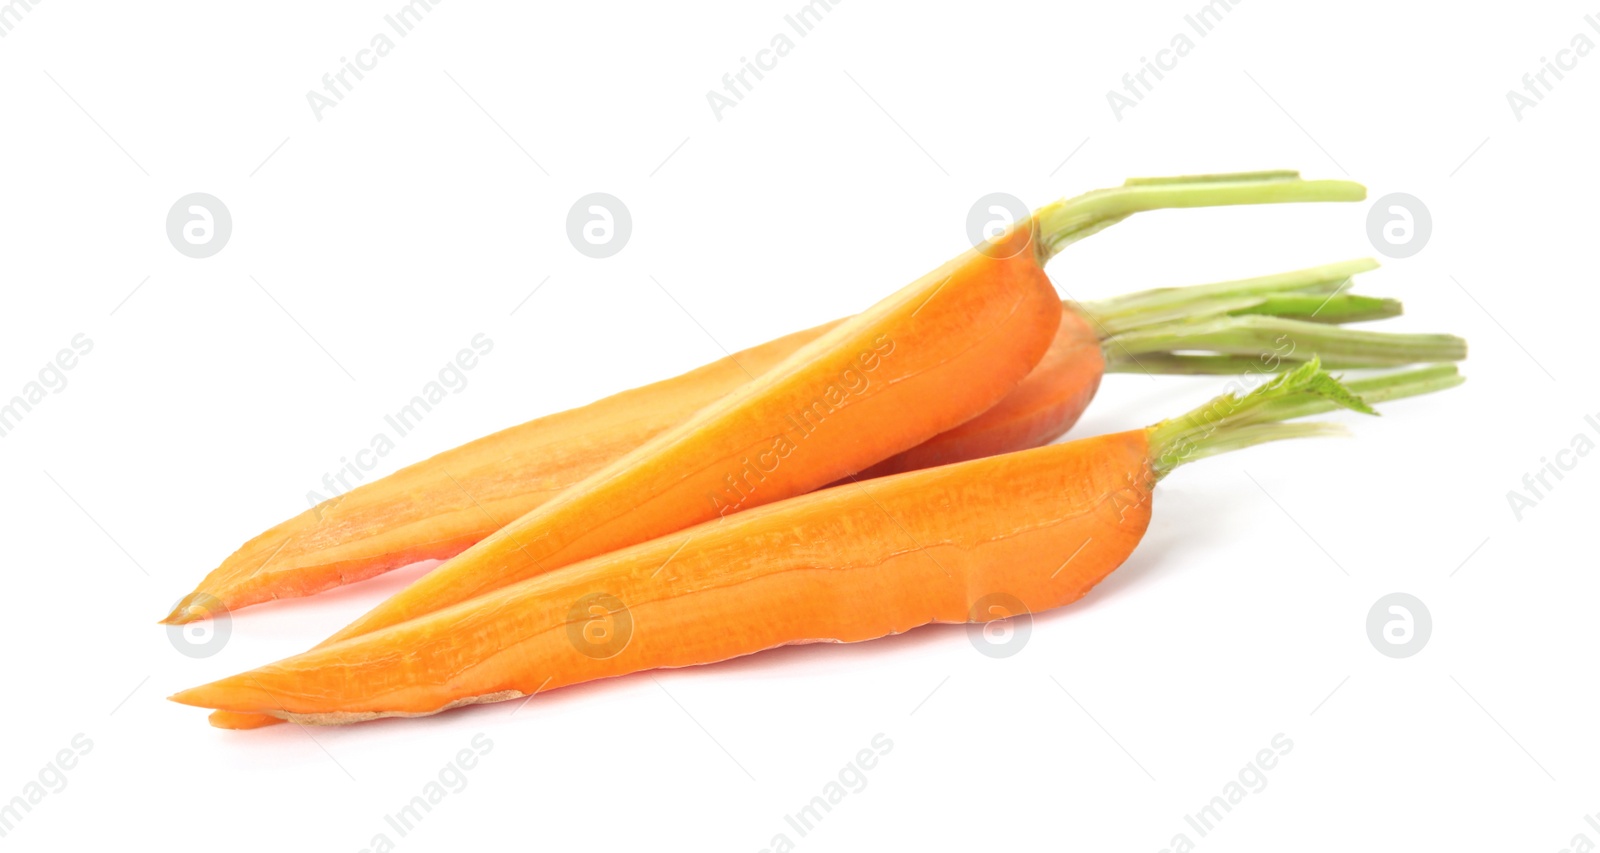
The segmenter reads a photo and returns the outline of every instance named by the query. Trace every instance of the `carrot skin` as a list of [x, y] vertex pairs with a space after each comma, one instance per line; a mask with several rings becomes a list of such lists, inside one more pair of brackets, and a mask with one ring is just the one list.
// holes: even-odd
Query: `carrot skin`
[[[309, 724], [347, 723], [383, 716], [415, 716], [482, 701], [496, 701], [643, 670], [711, 663], [791, 643], [868, 640], [930, 623], [981, 621], [1056, 607], [1075, 601], [1124, 561], [1142, 538], [1150, 518], [1150, 461], [1146, 431], [1136, 430], [828, 489], [704, 524], [532, 578], [419, 618], [175, 695], [177, 702], [235, 712], [260, 712]], [[590, 637], [627, 638], [616, 651]]]

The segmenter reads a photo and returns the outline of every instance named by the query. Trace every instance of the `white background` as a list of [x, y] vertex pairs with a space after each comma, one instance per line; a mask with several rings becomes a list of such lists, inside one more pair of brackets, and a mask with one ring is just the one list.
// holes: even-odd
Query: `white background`
[[[1594, 114], [1600, 59], [1585, 58], [1518, 122], [1504, 94], [1588, 27], [1582, 2], [1474, 9], [1372, 2], [1240, 5], [1119, 122], [1105, 95], [1178, 33], [1201, 3], [841, 4], [719, 122], [704, 94], [785, 27], [801, 0], [703, 4], [442, 3], [319, 122], [304, 94], [370, 40], [399, 1], [336, 4], [41, 3], [0, 39], [5, 124], [0, 136], [0, 398], [15, 394], [78, 332], [94, 350], [0, 444], [7, 571], [0, 620], [6, 650], [0, 800], [19, 794], [78, 732], [94, 747], [0, 844], [24, 850], [137, 844], [361, 850], [386, 831], [398, 849], [549, 848], [763, 850], [782, 832], [801, 850], [959, 848], [1161, 850], [1181, 831], [1200, 849], [1563, 849], [1600, 807], [1594, 717], [1594, 525], [1600, 458], [1588, 457], [1518, 522], [1505, 496], [1600, 414], [1593, 372]], [[674, 374], [733, 350], [860, 309], [963, 248], [967, 208], [986, 192], [1013, 192], [1033, 205], [1140, 175], [1290, 167], [1422, 198], [1435, 226], [1425, 250], [1360, 279], [1358, 291], [1403, 298], [1409, 313], [1384, 329], [1457, 332], [1472, 342], [1465, 387], [1349, 422], [1355, 438], [1265, 447], [1185, 468], [1160, 486], [1151, 533], [1132, 559], [1078, 605], [1037, 617], [1023, 652], [998, 662], [976, 653], [962, 627], [939, 627], [856, 647], [794, 647], [715, 667], [637, 676], [427, 719], [314, 730], [217, 731], [166, 694], [302, 650], [417, 575], [418, 567], [332, 594], [238, 613], [223, 651], [201, 661], [180, 654], [155, 620], [242, 541], [287, 516], [478, 332], [496, 349], [384, 462], [379, 474], [505, 426]], [[1370, 254], [1364, 204], [1146, 214], [1068, 250], [1049, 269], [1061, 289], [1079, 298], [1258, 274]], [[1134, 428], [1201, 403], [1226, 380], [1111, 376], [1075, 435]], [[574, 199], [599, 190], [619, 196], [633, 213], [633, 238], [617, 257], [593, 261], [568, 244], [564, 220]], [[232, 241], [205, 261], [180, 256], [163, 233], [172, 202], [197, 190], [219, 196], [233, 213]], [[1405, 661], [1379, 656], [1364, 632], [1368, 608], [1394, 590], [1419, 596], [1435, 623], [1429, 645]], [[1294, 748], [1208, 837], [1184, 823], [1281, 732]], [[807, 837], [784, 823], [881, 732], [894, 748]], [[493, 748], [406, 838], [384, 823], [480, 733]]]

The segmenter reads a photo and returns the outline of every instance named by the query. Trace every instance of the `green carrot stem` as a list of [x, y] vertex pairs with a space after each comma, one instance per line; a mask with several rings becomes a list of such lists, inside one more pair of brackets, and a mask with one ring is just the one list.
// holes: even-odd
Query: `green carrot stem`
[[1167, 469], [1157, 465], [1157, 479], [1164, 477], [1172, 468], [1206, 458], [1275, 441], [1320, 437], [1348, 436], [1350, 432], [1343, 425], [1319, 422], [1302, 423], [1281, 423], [1245, 425], [1226, 430], [1221, 430], [1188, 447], [1186, 452], [1176, 456], [1168, 456], [1174, 460]]
[[1151, 369], [1144, 356], [1165, 366], [1181, 365], [1186, 353], [1202, 353], [1253, 358], [1275, 364], [1279, 361], [1305, 361], [1314, 356], [1345, 367], [1382, 367], [1424, 362], [1458, 361], [1466, 357], [1466, 342], [1456, 336], [1441, 334], [1403, 334], [1366, 331], [1284, 318], [1253, 315], [1207, 319], [1197, 322], [1176, 322], [1111, 336], [1103, 344], [1109, 362], [1125, 369], [1124, 361], [1132, 362], [1133, 369]]
[[[1265, 374], [1275, 373], [1305, 364], [1310, 359], [1284, 358], [1268, 353], [1255, 356], [1164, 353], [1156, 353], [1133, 356], [1107, 349], [1105, 373], [1163, 375], [1230, 375], [1254, 373]], [[1325, 368], [1330, 370], [1363, 369], [1374, 366], [1361, 360], [1343, 361], [1332, 359], [1320, 361]]]
[[[1343, 381], [1344, 386], [1368, 404], [1377, 404], [1403, 398], [1445, 390], [1461, 384], [1466, 381], [1455, 364], [1442, 364], [1420, 368], [1390, 372], [1360, 379]], [[1297, 400], [1279, 400], [1268, 403], [1263, 409], [1273, 420], [1287, 420], [1335, 410], [1337, 406], [1322, 398], [1308, 398]]]
[[1312, 423], [1281, 423], [1288, 419], [1344, 408], [1376, 415], [1368, 403], [1445, 390], [1463, 382], [1453, 365], [1434, 366], [1343, 383], [1330, 376], [1315, 359], [1276, 377], [1244, 396], [1227, 393], [1184, 415], [1147, 427], [1155, 478], [1159, 480], [1181, 465], [1204, 458], [1272, 441], [1335, 434], [1343, 431], [1336, 425]]
[[[1333, 300], [1348, 286], [1353, 276], [1377, 268], [1378, 263], [1368, 257], [1264, 276], [1199, 285], [1150, 289], [1099, 300], [1068, 304], [1073, 308], [1088, 317], [1107, 335], [1168, 321], [1236, 312], [1263, 304], [1270, 296], [1286, 294], [1327, 294], [1321, 298]], [[1305, 311], [1297, 302], [1291, 310]], [[1255, 313], [1279, 313], [1269, 310]]]
[[1359, 201], [1366, 197], [1365, 187], [1355, 182], [1339, 180], [1303, 180], [1291, 171], [1129, 179], [1122, 187], [1099, 190], [1046, 205], [1033, 214], [1039, 236], [1034, 249], [1041, 265], [1068, 245], [1139, 212], [1161, 209], [1300, 202]]
[[1327, 324], [1339, 324], [1372, 321], [1399, 316], [1404, 312], [1400, 300], [1345, 293], [1338, 293], [1327, 296], [1311, 293], [1281, 293], [1262, 296], [1252, 305], [1244, 306], [1228, 312], [1231, 316], [1266, 315]]

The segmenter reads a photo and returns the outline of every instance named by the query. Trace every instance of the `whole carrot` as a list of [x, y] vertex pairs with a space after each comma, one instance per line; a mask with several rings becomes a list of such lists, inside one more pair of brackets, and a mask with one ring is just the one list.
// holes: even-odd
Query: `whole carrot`
[[[253, 538], [210, 573], [163, 621], [174, 625], [271, 600], [310, 595], [421, 560], [450, 558], [756, 377], [842, 322], [836, 321], [755, 347], [675, 378], [619, 394], [593, 404], [519, 425], [444, 453], [323, 502]], [[1399, 305], [1336, 292], [1350, 275], [1373, 266], [1369, 261], [1354, 263], [1241, 282], [1181, 295], [1171, 289], [1098, 303], [1068, 303], [1051, 355], [1017, 390], [1018, 399], [903, 457], [883, 462], [875, 471], [899, 470], [1031, 446], [1059, 435], [1074, 421], [1098, 384], [1100, 344], [1113, 333], [1166, 320], [1233, 313], [1343, 321], [1392, 316]], [[1046, 206], [1033, 219], [1039, 242], [1027, 254], [1039, 265], [1065, 246], [1140, 211], [1171, 207], [1307, 201], [1359, 200], [1365, 193], [1358, 183], [1302, 180], [1292, 173], [1253, 173], [1192, 178], [1144, 179]], [[1130, 361], [1125, 347], [1109, 345], [1110, 369], [1159, 372], [1154, 355]], [[1238, 357], [1229, 366], [1233, 371], [1261, 369]], [[1288, 298], [1297, 294], [1318, 304], [1306, 308]], [[1186, 362], [1178, 368], [1189, 373], [1197, 366]]]
[[979, 622], [1058, 607], [1078, 599], [1131, 555], [1148, 528], [1154, 484], [1183, 463], [1265, 442], [1337, 432], [1331, 425], [1281, 423], [1287, 419], [1343, 406], [1369, 412], [1368, 402], [1439, 390], [1462, 381], [1449, 365], [1341, 385], [1312, 361], [1240, 398], [1227, 394], [1184, 416], [1140, 429], [823, 490], [678, 532], [514, 584], [428, 615], [176, 694], [174, 702], [315, 724], [349, 723], [381, 717], [426, 715], [462, 705], [511, 699], [591, 680], [658, 668], [711, 663], [787, 644], [817, 641], [855, 642], [898, 633], [932, 622]]

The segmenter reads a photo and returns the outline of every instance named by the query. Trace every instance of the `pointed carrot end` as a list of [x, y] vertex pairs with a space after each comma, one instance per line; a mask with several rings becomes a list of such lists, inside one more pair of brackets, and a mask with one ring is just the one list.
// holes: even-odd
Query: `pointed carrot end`
[[203, 589], [196, 589], [181, 600], [166, 617], [157, 624], [182, 625], [206, 619], [213, 619], [227, 614], [229, 610], [228, 604], [219, 597]]
[[179, 691], [167, 697], [170, 701], [195, 707], [218, 710], [243, 708], [248, 709], [256, 691], [248, 684], [239, 684], [239, 676], [235, 676]]
[[277, 708], [272, 693], [262, 683], [271, 681], [271, 676], [261, 669], [179, 691], [167, 698], [173, 702], [214, 711], [209, 718], [210, 724], [218, 728], [233, 729], [253, 729], [286, 721], [264, 709]]
[[212, 708], [212, 692], [209, 684], [201, 687], [191, 688], [171, 695], [166, 698], [176, 703], [203, 708]]
[[196, 608], [180, 603], [174, 610], [156, 624], [163, 625], [181, 625], [188, 624], [199, 619], [201, 615]]

